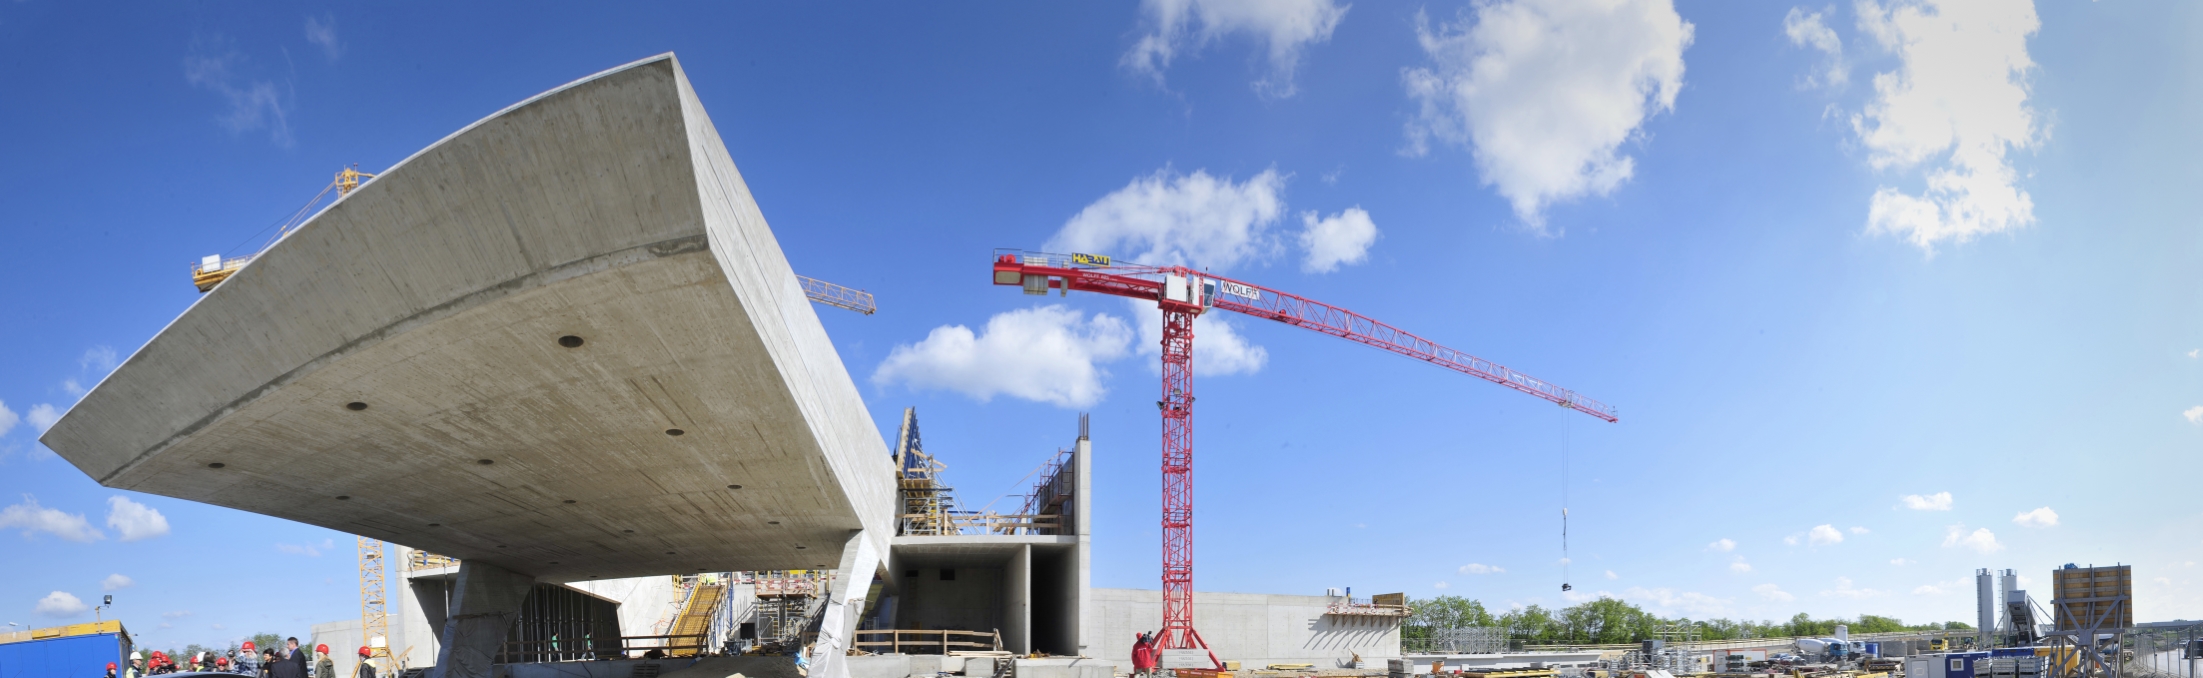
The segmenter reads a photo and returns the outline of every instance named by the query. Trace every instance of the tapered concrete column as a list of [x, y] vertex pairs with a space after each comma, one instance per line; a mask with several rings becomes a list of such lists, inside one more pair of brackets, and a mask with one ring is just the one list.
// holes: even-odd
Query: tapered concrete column
[[447, 618], [442, 629], [440, 649], [432, 678], [490, 678], [494, 661], [534, 583], [534, 578], [473, 560], [461, 562]]
[[851, 535], [844, 549], [837, 577], [830, 586], [828, 600], [821, 614], [819, 635], [810, 655], [811, 669], [812, 678], [850, 678], [846, 652], [866, 604], [865, 598], [881, 562], [881, 553], [873, 547], [873, 539], [862, 529]]

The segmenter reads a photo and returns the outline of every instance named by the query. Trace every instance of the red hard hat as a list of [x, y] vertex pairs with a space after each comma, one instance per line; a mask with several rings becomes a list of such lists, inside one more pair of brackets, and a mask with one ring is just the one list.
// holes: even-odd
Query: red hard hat
[[215, 661], [216, 665], [221, 666], [227, 666], [229, 661], [225, 658], [218, 657]]
[[255, 647], [253, 643], [249, 641], [242, 642], [241, 648], [242, 650], [249, 651], [255, 649]]
[[317, 644], [315, 647], [315, 652], [325, 654], [329, 652], [329, 647], [325, 644]]
[[365, 646], [361, 646], [358, 651], [359, 656], [366, 657], [371, 655], [371, 651], [369, 647]]
[[113, 662], [108, 662], [106, 668], [111, 671], [117, 669], [117, 664]]

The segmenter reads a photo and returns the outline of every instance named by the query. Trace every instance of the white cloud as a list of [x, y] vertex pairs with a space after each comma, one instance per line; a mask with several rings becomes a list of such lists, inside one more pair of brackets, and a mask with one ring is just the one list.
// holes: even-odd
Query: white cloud
[[1905, 558], [1900, 557], [1890, 561], [1890, 564], [1894, 566], [1904, 566], [1916, 562]]
[[1122, 58], [1121, 65], [1134, 72], [1152, 77], [1160, 87], [1164, 81], [1164, 72], [1182, 49], [1193, 53], [1229, 34], [1242, 34], [1262, 41], [1267, 49], [1268, 72], [1252, 85], [1260, 96], [1275, 98], [1291, 97], [1295, 92], [1295, 73], [1305, 46], [1327, 41], [1350, 7], [1327, 0], [1145, 0], [1141, 6], [1146, 32]]
[[21, 421], [21, 417], [15, 412], [7, 407], [4, 401], [0, 401], [0, 436], [4, 436], [10, 431]]
[[114, 496], [109, 499], [111, 510], [105, 524], [110, 528], [116, 530], [120, 541], [127, 542], [161, 536], [169, 534], [169, 525], [165, 517], [156, 510], [121, 496]]
[[1784, 18], [1784, 33], [1794, 45], [1812, 48], [1825, 54], [1827, 63], [1822, 72], [1806, 76], [1801, 83], [1802, 87], [1811, 88], [1823, 86], [1840, 89], [1848, 80], [1848, 73], [1843, 60], [1841, 40], [1834, 31], [1824, 24], [1824, 12], [1805, 12], [1803, 8], [1793, 7]]
[[2181, 413], [2191, 424], [2203, 424], [2203, 404], [2189, 408]]
[[1378, 236], [1378, 231], [1368, 213], [1357, 206], [1319, 220], [1317, 212], [1311, 211], [1302, 213], [1304, 228], [1298, 239], [1306, 255], [1302, 267], [1304, 271], [1319, 273], [1332, 272], [1342, 265], [1366, 262], [1368, 251]]
[[[1695, 617], [1712, 617], [1729, 613], [1729, 601], [1696, 592], [1677, 592], [1667, 588], [1646, 589], [1639, 587], [1632, 587], [1621, 592], [1617, 598], [1633, 602], [1657, 612], [1668, 613], [1682, 612]], [[1603, 591], [1597, 595], [1604, 596], [1609, 595]]]
[[1748, 573], [1754, 569], [1743, 557], [1739, 556], [1729, 566], [1732, 572], [1739, 573]]
[[69, 514], [59, 510], [41, 507], [33, 497], [26, 495], [23, 502], [0, 509], [0, 529], [22, 529], [26, 537], [37, 532], [45, 532], [69, 541], [89, 542], [104, 538], [104, 534], [91, 526], [82, 514]]
[[89, 375], [97, 375], [102, 377], [113, 370], [118, 365], [118, 355], [114, 349], [108, 346], [99, 345], [89, 348], [80, 358], [80, 369]]
[[38, 601], [35, 606], [35, 611], [46, 616], [61, 618], [71, 617], [83, 614], [91, 608], [74, 595], [61, 591], [54, 591]]
[[273, 142], [286, 147], [293, 143], [287, 119], [288, 110], [275, 84], [265, 80], [250, 80], [232, 72], [243, 63], [244, 57], [227, 47], [223, 41], [217, 40], [194, 46], [193, 53], [184, 60], [185, 77], [188, 83], [222, 96], [228, 106], [226, 113], [217, 119], [234, 134], [268, 128]]
[[2017, 174], [2005, 156], [2009, 150], [2033, 147], [2041, 137], [2028, 103], [2031, 62], [2025, 41], [2041, 26], [2032, 2], [1955, 2], [1948, 0], [1882, 3], [1862, 0], [1858, 5], [1860, 29], [1902, 61], [1897, 70], [1874, 75], [1875, 95], [1852, 120], [1852, 127], [1869, 152], [1871, 165], [1882, 170], [1927, 166], [1924, 192], [1916, 196], [1885, 185], [1873, 194], [1868, 220], [1869, 232], [1898, 235], [1931, 254], [1938, 241], [1965, 242], [1975, 237], [2025, 226], [2033, 221], [2031, 196], [2014, 185]]
[[1848, 529], [1851, 534], [1861, 534], [1861, 535], [1870, 533], [1869, 529], [1862, 526], [1854, 526]]
[[173, 611], [161, 613], [161, 617], [168, 619], [174, 619], [192, 615], [191, 611], [185, 610], [176, 610], [178, 611]]
[[2187, 354], [2191, 359], [2195, 359], [2199, 357], [2199, 354], [2203, 354], [2203, 349], [2191, 349]]
[[1782, 538], [1785, 544], [1794, 546], [1800, 543], [1800, 538], [1804, 535], [1800, 534], [1795, 534]]
[[[1267, 349], [1249, 342], [1222, 313], [1204, 313], [1194, 319], [1194, 340], [1193, 363], [1196, 376], [1207, 377], [1256, 373], [1267, 364]], [[1150, 300], [1126, 299], [1139, 333], [1138, 354], [1144, 357], [1159, 358], [1161, 352], [1162, 324], [1161, 310]], [[1160, 372], [1159, 360], [1148, 363], [1152, 370]]]
[[1462, 574], [1475, 574], [1480, 575], [1485, 574], [1502, 573], [1506, 572], [1503, 568], [1495, 566], [1491, 566], [1479, 563], [1471, 563], [1458, 568], [1458, 572]]
[[77, 379], [73, 378], [67, 378], [62, 381], [61, 386], [63, 390], [73, 396], [81, 396], [89, 391], [81, 385]]
[[342, 55], [343, 47], [336, 36], [336, 21], [331, 13], [321, 18], [307, 17], [305, 24], [305, 36], [309, 42], [320, 47], [329, 61], [335, 61]]
[[127, 576], [117, 573], [110, 575], [101, 581], [101, 586], [104, 591], [114, 591], [129, 587], [134, 585], [134, 580]]
[[1763, 598], [1771, 601], [1784, 602], [1795, 600], [1795, 596], [1782, 590], [1775, 584], [1769, 583], [1755, 586], [1751, 589]]
[[1913, 589], [1911, 594], [1921, 596], [1939, 596], [1946, 595], [1952, 592], [1966, 589], [1970, 582], [1965, 576], [1946, 582], [1935, 582], [1919, 586]]
[[1611, 570], [1607, 570], [1605, 573], [1605, 577], [1610, 580], [1616, 580], [1619, 578], [1618, 574]]
[[1442, 590], [1450, 588], [1449, 583], [1444, 581], [1438, 581], [1433, 585], [1433, 589], [1434, 588]]
[[1852, 599], [1862, 599], [1887, 595], [1886, 591], [1868, 588], [1853, 588], [1853, 582], [1847, 577], [1836, 577], [1836, 589], [1822, 591], [1821, 595], [1825, 597], [1840, 597]]
[[2024, 527], [2052, 527], [2059, 524], [2059, 515], [2048, 507], [2042, 507], [2034, 510], [2019, 513], [2013, 518], [2013, 522]]
[[1126, 259], [1152, 265], [1186, 265], [1198, 268], [1226, 269], [1270, 256], [1280, 249], [1276, 237], [1270, 232], [1286, 212], [1282, 194], [1286, 178], [1272, 168], [1241, 182], [1213, 176], [1202, 170], [1180, 176], [1167, 167], [1152, 174], [1134, 179], [1130, 184], [1095, 201], [1068, 220], [1046, 245], [1052, 251], [1115, 253]]
[[1908, 509], [1917, 510], [1925, 510], [1948, 511], [1952, 509], [1953, 499], [1952, 494], [1946, 491], [1928, 495], [1908, 495], [1902, 498], [1903, 505]]
[[1824, 524], [1812, 528], [1809, 533], [1809, 541], [1815, 545], [1826, 545], [1839, 543], [1844, 540], [1843, 533], [1829, 524]]
[[291, 544], [278, 544], [274, 547], [280, 552], [288, 554], [318, 557], [323, 553], [334, 549], [334, 541], [326, 539], [320, 545], [308, 544], [295, 545]]
[[984, 402], [999, 394], [1069, 407], [1087, 407], [1099, 401], [1106, 392], [1101, 380], [1107, 374], [1098, 364], [1128, 355], [1132, 332], [1122, 319], [1098, 313], [1088, 319], [1080, 312], [1056, 305], [997, 313], [977, 335], [962, 325], [937, 327], [917, 344], [896, 346], [870, 377], [877, 386], [901, 383], [918, 390], [939, 389], [954, 391]]
[[1727, 538], [1723, 538], [1710, 543], [1707, 548], [1708, 550], [1724, 552], [1734, 551], [1736, 544], [1733, 540]]
[[1622, 143], [1643, 137], [1641, 126], [1650, 114], [1672, 110], [1684, 76], [1683, 51], [1692, 43], [1694, 28], [1677, 14], [1671, 0], [1559, 0], [1548, 2], [1497, 0], [1475, 3], [1460, 20], [1433, 28], [1427, 16], [1418, 13], [1417, 34], [1430, 66], [1403, 70], [1403, 85], [1420, 110], [1406, 126], [1407, 155], [1425, 155], [1432, 139], [1470, 148], [1483, 184], [1495, 187], [1526, 225], [1543, 232], [1543, 208], [1555, 202], [1588, 195], [1606, 195], [1633, 175], [1633, 159], [1617, 152]]
[[1985, 554], [2000, 551], [2005, 547], [1997, 541], [1995, 535], [1986, 528], [1979, 528], [1970, 533], [1965, 533], [1963, 524], [1955, 524], [1947, 527], [1946, 538], [1943, 543], [1943, 547], [1966, 547]]
[[38, 435], [42, 435], [61, 419], [61, 412], [54, 405], [43, 403], [32, 406], [25, 414], [24, 419], [30, 423], [36, 430]]

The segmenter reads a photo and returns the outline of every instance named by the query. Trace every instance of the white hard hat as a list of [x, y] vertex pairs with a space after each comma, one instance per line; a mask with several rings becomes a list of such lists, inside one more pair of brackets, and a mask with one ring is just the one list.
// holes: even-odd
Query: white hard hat
[[132, 661], [139, 661], [143, 659], [141, 652], [133, 651], [129, 657]]

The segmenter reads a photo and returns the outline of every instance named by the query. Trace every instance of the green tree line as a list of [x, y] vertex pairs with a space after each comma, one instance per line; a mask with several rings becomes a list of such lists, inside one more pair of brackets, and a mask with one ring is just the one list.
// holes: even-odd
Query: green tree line
[[1619, 644], [1655, 638], [1658, 627], [1675, 624], [1696, 625], [1703, 640], [1832, 635], [1837, 624], [1848, 625], [1850, 633], [1867, 633], [1972, 629], [1962, 621], [1908, 625], [1893, 617], [1862, 615], [1856, 619], [1814, 619], [1802, 612], [1785, 622], [1718, 619], [1663, 618], [1622, 600], [1606, 597], [1552, 611], [1536, 604], [1495, 614], [1477, 600], [1444, 595], [1433, 598], [1409, 600], [1413, 613], [1403, 622], [1402, 640], [1429, 639], [1437, 629], [1471, 627], [1506, 628], [1509, 638], [1531, 644]]

